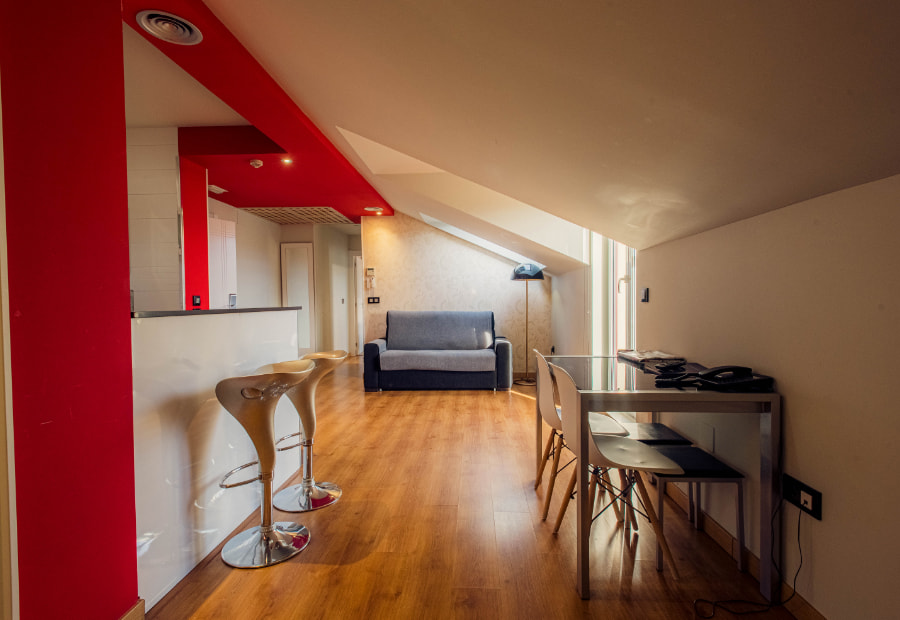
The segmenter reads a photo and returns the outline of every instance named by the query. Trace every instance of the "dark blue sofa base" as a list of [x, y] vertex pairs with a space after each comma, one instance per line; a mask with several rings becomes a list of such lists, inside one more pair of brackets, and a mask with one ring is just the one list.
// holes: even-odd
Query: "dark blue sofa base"
[[[484, 372], [444, 372], [425, 370], [405, 370], [401, 371], [379, 371], [381, 389], [388, 390], [462, 390], [481, 389], [494, 390], [497, 384], [496, 371]], [[379, 387], [366, 385], [366, 391], [379, 391]]]

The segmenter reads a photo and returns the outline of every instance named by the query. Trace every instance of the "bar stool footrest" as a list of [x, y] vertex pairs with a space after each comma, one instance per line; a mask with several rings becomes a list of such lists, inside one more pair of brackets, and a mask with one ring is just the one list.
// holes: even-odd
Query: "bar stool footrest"
[[240, 465], [227, 473], [225, 475], [219, 483], [219, 488], [228, 489], [237, 487], [261, 480], [259, 473], [256, 477], [235, 483], [226, 483], [227, 480], [233, 475], [244, 469], [251, 467], [258, 464], [258, 461], [254, 461]]

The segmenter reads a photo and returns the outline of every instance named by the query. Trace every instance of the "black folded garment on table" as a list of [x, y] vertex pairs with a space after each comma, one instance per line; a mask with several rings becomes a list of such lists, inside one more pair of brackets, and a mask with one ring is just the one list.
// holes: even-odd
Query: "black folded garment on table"
[[738, 366], [720, 366], [695, 372], [688, 372], [677, 374], [662, 374], [657, 377], [655, 384], [657, 388], [695, 388], [699, 390], [707, 390], [731, 393], [768, 393], [774, 391], [774, 378], [756, 373], [749, 368]]

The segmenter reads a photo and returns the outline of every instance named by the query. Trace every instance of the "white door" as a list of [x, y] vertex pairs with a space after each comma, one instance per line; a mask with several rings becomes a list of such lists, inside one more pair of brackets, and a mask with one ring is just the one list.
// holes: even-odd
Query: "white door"
[[313, 257], [313, 248], [311, 243], [281, 243], [282, 284], [282, 307], [299, 307], [298, 314], [298, 352], [300, 356], [315, 351], [314, 280]]
[[350, 307], [348, 298], [350, 289], [350, 258], [348, 254], [343, 252], [336, 252], [332, 254], [331, 275], [331, 289], [332, 301], [331, 305], [332, 323], [332, 348], [336, 350], [350, 350]]
[[219, 219], [212, 215], [208, 221], [209, 239], [208, 245], [209, 285], [209, 309], [223, 309], [233, 307], [232, 299], [236, 303], [237, 284], [236, 271], [236, 223], [232, 221]]

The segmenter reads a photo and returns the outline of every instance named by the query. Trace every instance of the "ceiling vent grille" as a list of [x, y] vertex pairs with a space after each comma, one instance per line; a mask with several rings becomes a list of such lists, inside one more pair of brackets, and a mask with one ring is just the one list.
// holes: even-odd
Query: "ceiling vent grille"
[[138, 24], [148, 33], [162, 40], [179, 45], [195, 45], [201, 42], [203, 37], [199, 29], [190, 22], [173, 14], [157, 10], [145, 10], [138, 13], [136, 17]]
[[280, 224], [352, 224], [352, 221], [331, 207], [265, 207], [263, 208], [242, 208], [242, 210], [267, 220]]

